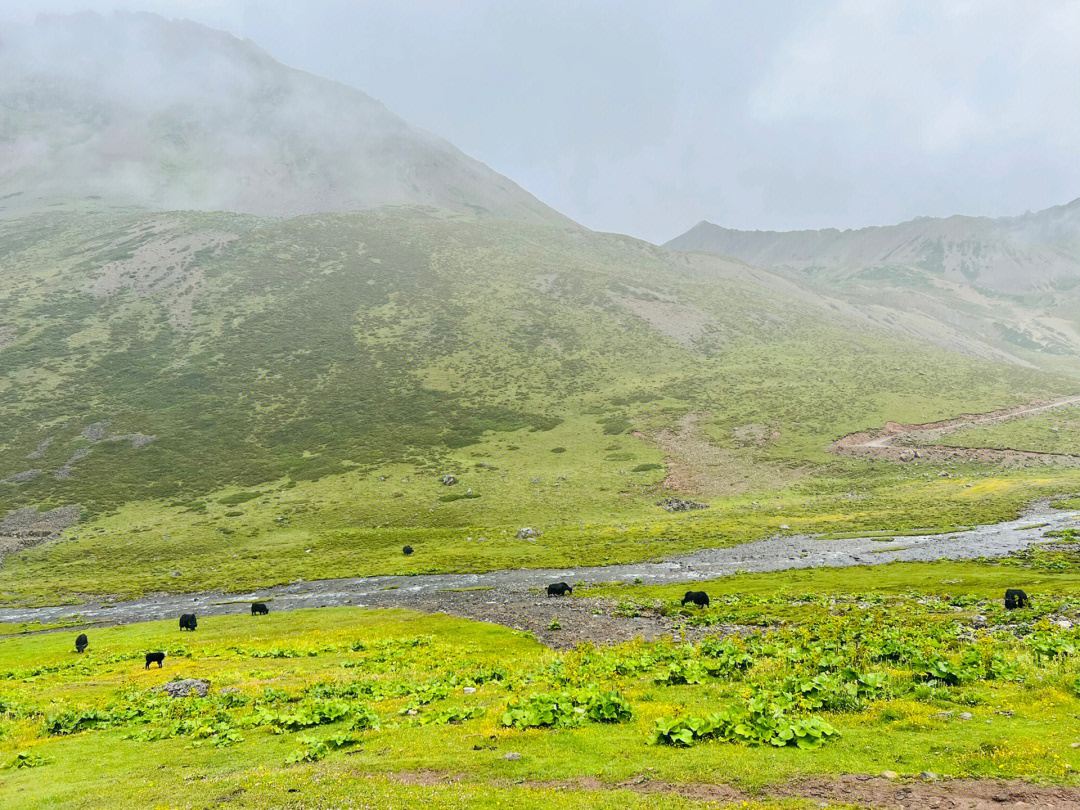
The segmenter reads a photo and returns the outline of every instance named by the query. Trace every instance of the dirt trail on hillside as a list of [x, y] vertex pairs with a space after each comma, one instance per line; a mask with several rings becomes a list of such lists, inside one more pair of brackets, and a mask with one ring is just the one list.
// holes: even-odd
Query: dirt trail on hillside
[[[606, 566], [508, 570], [468, 574], [392, 575], [292, 583], [240, 593], [159, 594], [129, 601], [88, 601], [83, 604], [32, 608], [0, 607], [0, 623], [83, 621], [87, 624], [117, 624], [175, 618], [188, 611], [207, 616], [247, 612], [252, 601], [267, 601], [272, 611], [347, 605], [376, 608], [408, 608], [497, 623], [530, 631], [550, 646], [571, 646], [579, 642], [617, 643], [636, 637], [655, 638], [678, 631], [672, 621], [657, 615], [622, 617], [609, 599], [547, 598], [542, 591], [548, 583], [564, 581], [572, 585], [640, 582], [652, 585], [713, 579], [739, 572], [766, 572], [797, 568], [860, 566], [895, 562], [1004, 556], [1048, 540], [1046, 532], [1080, 527], [1080, 512], [1059, 510], [1042, 501], [1017, 520], [944, 534], [828, 539], [806, 535], [783, 535], [723, 548], [707, 549], [658, 561]], [[423, 546], [418, 544], [415, 559], [423, 560]], [[549, 629], [556, 617], [564, 629]]]
[[1080, 456], [1024, 450], [964, 447], [935, 444], [943, 435], [962, 429], [1024, 418], [1055, 409], [1080, 404], [1080, 394], [1048, 401], [1034, 400], [1025, 405], [979, 414], [966, 414], [953, 418], [930, 423], [907, 425], [888, 421], [883, 428], [857, 432], [843, 437], [832, 444], [829, 449], [836, 454], [855, 457], [885, 459], [906, 462], [918, 459], [937, 461], [972, 461], [995, 462], [1021, 466], [1045, 464], [1080, 465]]

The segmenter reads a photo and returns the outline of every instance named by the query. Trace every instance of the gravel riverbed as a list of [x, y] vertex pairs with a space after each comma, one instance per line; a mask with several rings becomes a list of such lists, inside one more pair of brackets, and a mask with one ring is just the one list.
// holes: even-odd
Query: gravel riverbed
[[[548, 583], [564, 581], [573, 585], [641, 581], [645, 584], [664, 584], [717, 578], [739, 572], [764, 572], [798, 568], [860, 566], [902, 561], [957, 560], [1004, 556], [1047, 540], [1046, 532], [1080, 526], [1080, 512], [1059, 510], [1040, 502], [1017, 520], [950, 533], [882, 538], [828, 539], [804, 535], [776, 536], [731, 547], [708, 549], [659, 561], [607, 566], [504, 570], [475, 574], [442, 574], [407, 576], [382, 576], [298, 582], [240, 593], [157, 594], [129, 601], [92, 601], [80, 604], [28, 608], [0, 607], [0, 623], [81, 621], [87, 624], [119, 624], [177, 617], [180, 613], [193, 612], [200, 617], [246, 612], [251, 601], [268, 601], [272, 611], [348, 605], [383, 608], [403, 607], [493, 622], [529, 631], [553, 646], [567, 646], [582, 640], [618, 642], [637, 636], [648, 639], [679, 632], [677, 625], [662, 616], [615, 617], [610, 599], [545, 598], [543, 589]], [[551, 620], [557, 616], [568, 632], [547, 630]]]

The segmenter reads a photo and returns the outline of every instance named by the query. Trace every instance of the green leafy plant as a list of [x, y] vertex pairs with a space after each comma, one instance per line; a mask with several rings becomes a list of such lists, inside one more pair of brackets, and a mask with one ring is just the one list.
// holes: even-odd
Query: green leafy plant
[[32, 751], [19, 751], [11, 760], [5, 764], [6, 768], [18, 769], [33, 768], [43, 766], [52, 760], [42, 755]]
[[681, 684], [700, 684], [706, 681], [708, 674], [704, 665], [700, 661], [691, 659], [686, 661], [674, 661], [654, 676], [654, 682], [658, 684], [672, 685]]
[[502, 725], [521, 729], [545, 727], [557, 727], [561, 728], [578, 726], [588, 721], [607, 723], [624, 722], [632, 717], [631, 706], [617, 690], [604, 693], [587, 690], [582, 692], [534, 693], [528, 697], [509, 704], [499, 720]]

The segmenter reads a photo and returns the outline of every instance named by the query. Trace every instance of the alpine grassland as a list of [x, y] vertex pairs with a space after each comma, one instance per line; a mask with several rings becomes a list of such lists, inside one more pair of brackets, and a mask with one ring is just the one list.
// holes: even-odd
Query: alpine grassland
[[[1077, 471], [953, 464], [954, 477], [939, 480], [937, 467], [838, 458], [827, 449], [838, 436], [893, 421], [919, 423], [1073, 392], [1073, 381], [1030, 369], [967, 357], [884, 332], [838, 302], [741, 263], [671, 252], [630, 238], [567, 226], [527, 225], [411, 207], [279, 219], [197, 212], [158, 213], [71, 207], [0, 221], [0, 514], [18, 527], [62, 538], [16, 550], [0, 571], [0, 598], [9, 603], [212, 588], [240, 589], [306, 578], [629, 561], [765, 536], [785, 525], [808, 531], [951, 528], [1013, 517], [1033, 498], [1077, 491]], [[709, 510], [669, 514], [655, 504], [672, 491], [708, 504]], [[527, 525], [540, 537], [515, 537]], [[402, 558], [405, 542], [420, 553]]]
[[1080, 456], [1080, 407], [1071, 407], [1033, 415], [1029, 418], [986, 425], [976, 426], [953, 432], [942, 438], [942, 443], [954, 446], [1033, 450], [1039, 452]]
[[[693, 643], [677, 640], [554, 651], [507, 627], [402, 611], [329, 608], [250, 616], [240, 604], [235, 615], [205, 617], [196, 633], [179, 633], [173, 621], [91, 628], [89, 650], [79, 657], [70, 649], [73, 631], [0, 638], [0, 741], [3, 793], [20, 807], [61, 807], [229, 804], [269, 808], [295, 800], [357, 807], [429, 800], [445, 807], [586, 801], [592, 806], [694, 807], [702, 787], [722, 774], [727, 792], [703, 798], [761, 801], [765, 807], [803, 807], [799, 781], [821, 774], [895, 772], [901, 780], [932, 771], [936, 777], [1013, 777], [1071, 785], [1079, 768], [1080, 638], [1060, 620], [1077, 615], [1075, 572], [1043, 571], [1039, 562], [1021, 556], [994, 563], [893, 565], [859, 573], [818, 571], [735, 577], [704, 585], [714, 596], [709, 609], [679, 606], [679, 588], [622, 588], [619, 597], [643, 610], [660, 610], [706, 632]], [[1034, 607], [1007, 613], [1000, 603], [1000, 570], [1040, 585]], [[184, 678], [205, 681], [205, 694], [171, 698], [158, 688]], [[143, 669], [143, 653], [165, 651], [164, 668]], [[641, 784], [664, 787], [665, 798], [635, 792]], [[1072, 536], [1060, 539], [1060, 554], [1075, 555]]]

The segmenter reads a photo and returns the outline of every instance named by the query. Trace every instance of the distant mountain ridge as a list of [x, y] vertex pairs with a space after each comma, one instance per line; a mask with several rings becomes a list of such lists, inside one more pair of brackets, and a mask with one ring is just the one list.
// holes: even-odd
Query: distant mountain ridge
[[33, 26], [0, 26], [0, 208], [28, 207], [43, 199], [93, 199], [160, 209], [199, 209], [282, 216], [414, 204], [536, 223], [572, 224], [570, 220], [447, 141], [412, 126], [360, 91], [283, 65], [249, 41], [187, 21], [171, 21], [149, 13], [84, 14], [40, 18]]
[[970, 353], [1000, 357], [1080, 375], [1080, 202], [1079, 198], [1067, 204], [1019, 216], [996, 218], [957, 216], [945, 218], [922, 217], [896, 225], [841, 231], [834, 229], [789, 232], [737, 231], [703, 221], [665, 246], [672, 249], [721, 255], [779, 272], [849, 300], [884, 325]]
[[686, 233], [666, 243], [673, 249], [721, 254], [761, 266], [805, 271], [897, 266], [911, 266], [958, 281], [962, 280], [1014, 295], [1059, 288], [1071, 280], [1080, 280], [1080, 198], [1067, 204], [1020, 216], [997, 218], [954, 216], [946, 218], [921, 217], [896, 225], [847, 230], [828, 229], [783, 232], [731, 230], [703, 221]]

